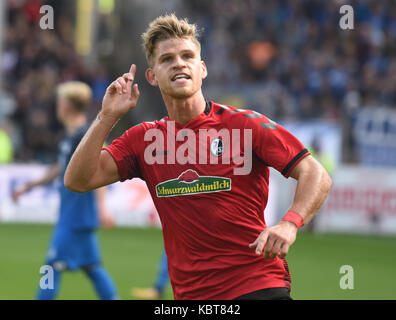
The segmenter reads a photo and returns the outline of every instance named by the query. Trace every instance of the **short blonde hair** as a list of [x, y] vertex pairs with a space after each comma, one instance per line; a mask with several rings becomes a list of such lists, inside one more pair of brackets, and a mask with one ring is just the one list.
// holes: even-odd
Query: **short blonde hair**
[[160, 16], [150, 23], [146, 31], [142, 34], [143, 44], [144, 49], [147, 61], [150, 67], [152, 67], [154, 63], [154, 54], [155, 46], [159, 41], [166, 40], [172, 38], [190, 38], [198, 47], [200, 51], [201, 47], [198, 37], [199, 39], [199, 33], [196, 24], [190, 24], [186, 18], [182, 19], [178, 19], [175, 14], [168, 15]]
[[85, 112], [92, 100], [92, 91], [89, 85], [85, 83], [78, 81], [68, 81], [70, 82], [65, 82], [58, 85], [56, 89], [57, 97], [63, 98], [68, 100], [73, 106], [76, 111], [81, 112]]

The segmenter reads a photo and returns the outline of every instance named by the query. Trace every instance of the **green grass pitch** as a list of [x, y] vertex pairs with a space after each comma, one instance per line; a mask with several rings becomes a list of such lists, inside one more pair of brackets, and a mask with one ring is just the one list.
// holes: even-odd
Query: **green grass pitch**
[[[295, 243], [291, 248], [287, 258], [292, 276], [292, 298], [297, 299], [349, 299], [396, 299], [396, 237], [389, 237], [335, 234], [312, 234], [300, 232]], [[0, 299], [29, 300], [34, 298], [41, 275], [39, 270], [44, 261], [53, 225], [21, 224], [0, 224]], [[110, 231], [99, 230], [99, 236], [104, 264], [114, 279], [121, 299], [132, 299], [129, 293], [132, 286], [151, 286], [154, 280], [162, 245], [161, 231], [157, 229], [127, 228], [117, 228]], [[62, 278], [62, 285], [58, 299], [97, 299], [90, 283], [83, 273], [79, 272], [66, 272]], [[354, 278], [353, 289], [340, 289], [341, 269], [343, 265], [353, 266]], [[170, 284], [163, 299], [173, 299]]]

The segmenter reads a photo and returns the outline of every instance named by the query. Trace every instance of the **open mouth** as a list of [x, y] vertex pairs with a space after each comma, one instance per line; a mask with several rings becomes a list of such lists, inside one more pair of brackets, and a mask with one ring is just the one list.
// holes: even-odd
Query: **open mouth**
[[170, 80], [175, 81], [182, 79], [191, 79], [191, 77], [186, 74], [177, 74]]

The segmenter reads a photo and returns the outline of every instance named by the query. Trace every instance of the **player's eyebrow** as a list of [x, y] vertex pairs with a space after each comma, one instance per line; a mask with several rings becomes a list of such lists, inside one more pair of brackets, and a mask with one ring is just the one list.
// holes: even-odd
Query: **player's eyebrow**
[[165, 53], [160, 56], [159, 56], [158, 60], [161, 60], [166, 57], [169, 56], [173, 55], [175, 53], [167, 52], [169, 53]]
[[[172, 56], [176, 54], [175, 52], [167, 52], [163, 53], [163, 54], [159, 56], [158, 60], [161, 61], [161, 59], [162, 59], [168, 56]], [[180, 51], [180, 54], [184, 54], [187, 53], [191, 54], [195, 56], [195, 52], [191, 49], [184, 49]]]

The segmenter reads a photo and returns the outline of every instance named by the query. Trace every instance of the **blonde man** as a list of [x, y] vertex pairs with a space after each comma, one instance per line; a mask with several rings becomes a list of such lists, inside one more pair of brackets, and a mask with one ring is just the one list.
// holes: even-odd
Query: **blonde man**
[[60, 279], [62, 271], [73, 271], [82, 269], [91, 281], [99, 298], [104, 299], [117, 299], [116, 289], [112, 279], [102, 265], [98, 240], [95, 232], [100, 223], [106, 228], [111, 228], [114, 224], [113, 218], [105, 205], [105, 189], [101, 188], [94, 192], [89, 192], [82, 194], [73, 192], [65, 188], [63, 184], [63, 178], [67, 164], [75, 149], [87, 130], [87, 123], [86, 110], [90, 105], [92, 94], [90, 87], [84, 83], [75, 81], [60, 84], [57, 88], [57, 117], [64, 126], [67, 134], [60, 145], [58, 163], [52, 165], [40, 179], [30, 182], [13, 193], [14, 201], [18, 201], [19, 197], [26, 192], [37, 186], [47, 184], [60, 177], [62, 181], [59, 185], [60, 200], [59, 217], [53, 232], [47, 256], [46, 265], [53, 266], [53, 288], [39, 288], [36, 299], [45, 300], [55, 299], [60, 289]]
[[[119, 181], [138, 177], [145, 180], [161, 219], [166, 253], [168, 257], [169, 273], [175, 299], [290, 299], [290, 276], [285, 257], [296, 238], [297, 230], [312, 218], [321, 206], [331, 186], [331, 180], [323, 168], [297, 139], [282, 127], [259, 113], [205, 101], [201, 84], [208, 74], [206, 66], [201, 58], [196, 26], [171, 14], [154, 20], [143, 35], [144, 47], [149, 66], [145, 73], [147, 81], [160, 89], [168, 115], [159, 121], [143, 123], [128, 130], [108, 147], [102, 150], [102, 145], [114, 124], [128, 111], [136, 107], [139, 96], [138, 84], [133, 84], [136, 71], [136, 64], [109, 86], [103, 99], [102, 108], [71, 159], [65, 175], [65, 184], [71, 191], [84, 192]], [[269, 166], [274, 167], [286, 177], [293, 177], [298, 181], [294, 200], [289, 210], [278, 224], [267, 228], [263, 212], [268, 198]]]

